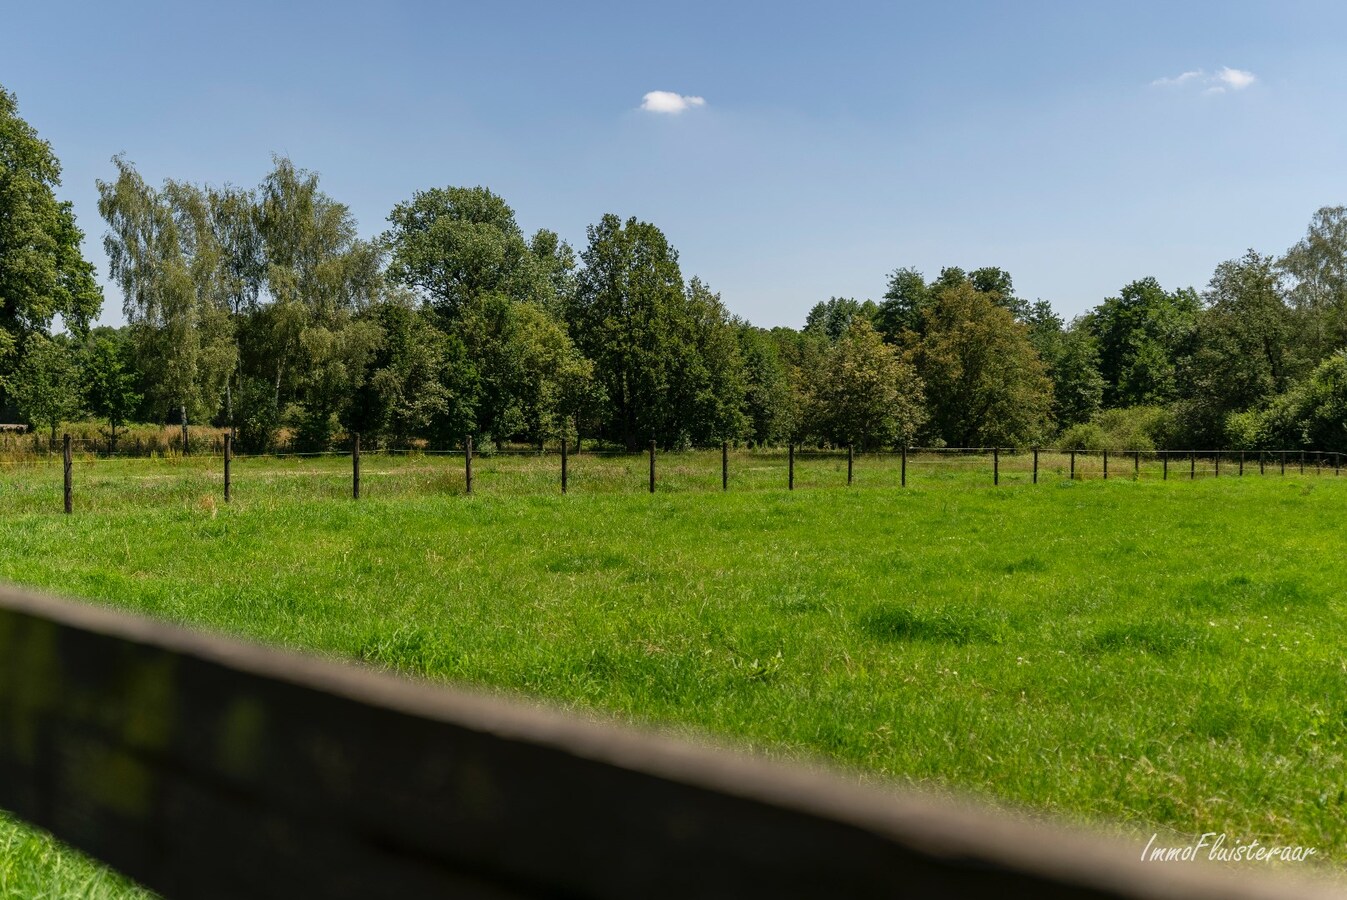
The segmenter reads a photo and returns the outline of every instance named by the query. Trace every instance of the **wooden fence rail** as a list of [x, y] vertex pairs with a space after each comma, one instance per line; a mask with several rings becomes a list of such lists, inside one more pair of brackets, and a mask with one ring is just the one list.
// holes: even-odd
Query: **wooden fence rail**
[[1140, 862], [1141, 847], [1015, 819], [980, 808], [861, 786], [845, 778], [524, 705], [199, 633], [101, 608], [0, 588], [0, 804], [171, 898], [700, 897], [1229, 898], [1333, 896], [1325, 884], [1185, 865]]

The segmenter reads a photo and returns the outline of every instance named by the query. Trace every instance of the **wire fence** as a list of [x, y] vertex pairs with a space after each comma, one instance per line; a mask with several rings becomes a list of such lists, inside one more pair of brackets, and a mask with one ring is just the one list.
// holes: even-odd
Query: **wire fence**
[[528, 449], [474, 450], [468, 441], [462, 449], [359, 449], [357, 440], [349, 451], [236, 454], [225, 440], [220, 452], [156, 457], [108, 457], [71, 438], [58, 452], [0, 459], [0, 511], [51, 510], [59, 496], [66, 510], [89, 509], [183, 501], [214, 512], [219, 503], [413, 497], [481, 493], [518, 496], [578, 492], [591, 494], [890, 488], [997, 487], [1104, 480], [1156, 481], [1254, 477], [1338, 477], [1342, 470], [1342, 453], [1332, 451], [1124, 450], [1085, 451], [1056, 448], [915, 448], [861, 452], [846, 448], [721, 448], [662, 452], [652, 445], [639, 452], [598, 448], [577, 451], [564, 444]]

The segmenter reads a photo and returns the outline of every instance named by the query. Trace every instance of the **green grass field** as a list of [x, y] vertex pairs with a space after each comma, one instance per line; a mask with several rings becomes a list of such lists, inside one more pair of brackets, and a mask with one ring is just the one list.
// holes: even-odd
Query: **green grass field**
[[[237, 460], [234, 504], [220, 503], [218, 459], [76, 461], [75, 516], [60, 515], [60, 465], [0, 466], [0, 578], [279, 645], [357, 659], [414, 675], [483, 685], [687, 730], [787, 757], [823, 757], [872, 778], [970, 792], [999, 802], [1145, 836], [1158, 829], [1313, 845], [1322, 861], [1341, 867], [1347, 823], [1347, 604], [1346, 600], [1347, 479], [1321, 472], [1235, 476], [1233, 464], [1190, 482], [1186, 462], [1163, 483], [1158, 462], [1145, 461], [1141, 481], [1132, 481], [1132, 459], [1120, 460], [1107, 483], [1079, 460], [1086, 482], [1066, 481], [1064, 458], [1042, 459], [1040, 485], [1030, 485], [1027, 456], [1002, 459], [1002, 487], [992, 488], [989, 459], [910, 460], [908, 489], [897, 488], [897, 458], [858, 457], [854, 488], [848, 490], [843, 457], [800, 458], [795, 492], [784, 491], [784, 455], [734, 454], [730, 493], [719, 491], [719, 453], [660, 457], [660, 493], [647, 495], [644, 457], [573, 458], [570, 496], [558, 495], [556, 457], [479, 458], [474, 497], [463, 497], [462, 458], [366, 458], [363, 500], [349, 502], [349, 459]], [[23, 827], [0, 823], [0, 896], [126, 896], [135, 891]]]

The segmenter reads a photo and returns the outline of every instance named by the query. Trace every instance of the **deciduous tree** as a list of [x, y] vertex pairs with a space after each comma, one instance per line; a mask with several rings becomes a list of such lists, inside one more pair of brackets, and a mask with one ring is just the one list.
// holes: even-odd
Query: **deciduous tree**
[[1043, 437], [1052, 403], [1052, 386], [1043, 364], [1030, 341], [1026, 327], [1015, 321], [1010, 312], [966, 281], [941, 290], [938, 300], [925, 312], [921, 338], [911, 355], [925, 388], [930, 416], [929, 433], [933, 439], [954, 446], [1020, 445]]

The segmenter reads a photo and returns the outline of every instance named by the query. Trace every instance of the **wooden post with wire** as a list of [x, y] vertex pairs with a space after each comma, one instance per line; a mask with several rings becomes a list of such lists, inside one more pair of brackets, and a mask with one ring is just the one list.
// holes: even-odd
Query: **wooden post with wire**
[[851, 486], [853, 482], [853, 446], [848, 443], [847, 452], [847, 485]]
[[1039, 455], [1039, 449], [1036, 447], [1033, 448], [1033, 484], [1038, 484]]
[[722, 441], [722, 491], [728, 491], [728, 441]]
[[907, 479], [906, 475], [907, 471], [907, 445], [904, 443], [901, 450], [900, 486], [905, 488]]
[[656, 441], [652, 439], [649, 443], [649, 491], [652, 495], [656, 490]]
[[567, 440], [563, 437], [561, 440], [561, 492], [566, 495], [568, 487], [568, 449]]
[[994, 486], [999, 486], [999, 448], [993, 447], [993, 480]]
[[231, 474], [232, 452], [232, 435], [227, 432], [224, 436], [223, 462], [224, 472], [224, 502], [229, 503], [231, 499]]
[[792, 441], [788, 446], [788, 490], [794, 490], [794, 470], [795, 466], [794, 461], [795, 460], [794, 445]]
[[473, 440], [471, 434], [465, 437], [465, 493], [470, 496], [473, 492], [473, 472], [472, 468], [473, 460]]
[[361, 449], [360, 434], [356, 431], [352, 437], [352, 470], [353, 478], [352, 487], [354, 500], [360, 500], [360, 453]]
[[63, 437], [63, 487], [64, 511], [67, 515], [73, 513], [72, 458], [72, 438], [67, 432]]

